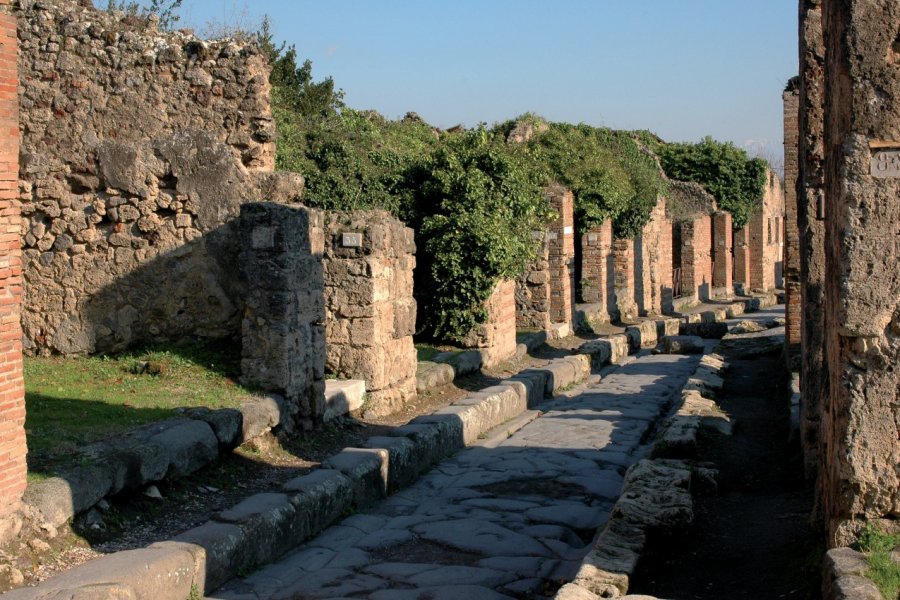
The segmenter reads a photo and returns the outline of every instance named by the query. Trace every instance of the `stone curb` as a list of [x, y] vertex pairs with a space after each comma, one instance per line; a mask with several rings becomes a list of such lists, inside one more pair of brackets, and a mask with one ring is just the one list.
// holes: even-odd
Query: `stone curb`
[[869, 566], [865, 556], [859, 552], [847, 547], [830, 549], [825, 555], [823, 562], [823, 600], [883, 600], [883, 596], [877, 586], [870, 580], [866, 576]]
[[685, 527], [692, 523], [694, 517], [691, 491], [700, 484], [694, 480], [699, 476], [710, 476], [709, 470], [698, 469], [678, 460], [654, 460], [644, 459], [631, 466], [626, 473], [621, 495], [614, 506], [606, 525], [596, 538], [591, 549], [582, 561], [573, 581], [560, 589], [554, 597], [557, 600], [592, 600], [598, 598], [648, 598], [640, 596], [626, 596], [630, 578], [633, 574], [650, 532]]
[[732, 432], [734, 423], [718, 406], [714, 400], [716, 395], [722, 388], [724, 383], [721, 375], [728, 367], [728, 363], [716, 352], [703, 356], [700, 363], [684, 385], [680, 394], [680, 400], [671, 416], [663, 424], [650, 456], [657, 458], [695, 458], [699, 433], [703, 427], [712, 428], [729, 436]]
[[545, 367], [528, 369], [505, 381], [475, 393], [432, 414], [413, 419], [408, 425], [394, 429], [389, 436], [369, 438], [364, 448], [346, 448], [325, 461], [322, 468], [283, 484], [281, 491], [256, 494], [168, 542], [157, 543], [147, 548], [111, 554], [52, 578], [35, 587], [16, 590], [0, 596], [5, 600], [39, 600], [114, 597], [154, 600], [185, 600], [193, 589], [209, 594], [240, 572], [273, 561], [350, 512], [361, 509], [412, 483], [441, 459], [478, 442], [481, 435], [521, 415], [545, 397], [576, 384], [590, 374], [590, 357], [579, 355], [556, 359]]
[[249, 400], [238, 409], [181, 408], [184, 417], [148, 424], [116, 437], [89, 445], [80, 452], [89, 464], [71, 469], [62, 475], [29, 484], [24, 497], [25, 503], [39, 512], [45, 523], [57, 528], [78, 514], [91, 508], [103, 498], [124, 492], [133, 491], [157, 481], [187, 476], [215, 460], [218, 456], [262, 435], [281, 423], [288, 412], [284, 399], [276, 394]]

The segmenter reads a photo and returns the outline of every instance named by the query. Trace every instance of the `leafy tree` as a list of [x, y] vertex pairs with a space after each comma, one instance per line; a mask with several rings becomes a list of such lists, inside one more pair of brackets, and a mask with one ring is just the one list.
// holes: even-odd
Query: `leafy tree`
[[743, 228], [747, 224], [762, 200], [766, 180], [767, 162], [758, 158], [750, 159], [745, 151], [728, 142], [719, 142], [708, 136], [696, 144], [682, 143], [662, 145], [658, 150], [662, 166], [670, 178], [699, 183], [716, 198], [718, 207], [731, 213], [735, 229]]
[[257, 41], [262, 49], [267, 55], [271, 66], [270, 83], [277, 88], [282, 106], [304, 117], [323, 116], [334, 114], [344, 107], [342, 90], [335, 90], [333, 79], [329, 77], [319, 82], [314, 82], [312, 74], [312, 62], [306, 59], [301, 66], [297, 67], [297, 53], [294, 45], [288, 46], [284, 43], [275, 45], [270, 20], [266, 15], [257, 34]]

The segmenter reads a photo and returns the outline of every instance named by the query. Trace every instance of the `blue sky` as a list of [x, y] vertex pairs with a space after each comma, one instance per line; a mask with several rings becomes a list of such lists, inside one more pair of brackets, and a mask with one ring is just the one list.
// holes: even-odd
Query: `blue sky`
[[750, 149], [762, 147], [763, 154], [780, 160], [783, 151], [781, 93], [785, 84], [797, 71], [797, 0], [437, 0], [253, 0], [184, 0], [182, 25], [202, 31], [208, 22], [256, 26], [264, 13], [271, 17], [277, 38], [296, 45], [300, 57], [312, 59], [316, 79], [332, 75], [350, 107], [375, 109], [393, 119], [413, 110], [429, 122], [440, 127], [499, 122], [530, 110], [552, 120], [631, 129], [651, 129], [668, 141], [698, 140], [706, 134]]

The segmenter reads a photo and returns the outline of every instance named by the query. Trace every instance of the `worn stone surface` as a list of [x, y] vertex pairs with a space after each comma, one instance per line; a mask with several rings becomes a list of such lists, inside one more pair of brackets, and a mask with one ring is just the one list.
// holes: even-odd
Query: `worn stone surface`
[[329, 211], [324, 218], [325, 240], [323, 257], [325, 308], [326, 371], [342, 378], [364, 380], [369, 399], [368, 410], [373, 414], [388, 414], [415, 396], [416, 354], [412, 338], [416, 320], [416, 303], [413, 297], [413, 270], [415, 266], [415, 247], [413, 231], [384, 211]]
[[[696, 357], [659, 355], [640, 357], [573, 397], [560, 397], [542, 406], [545, 413], [493, 447], [473, 447], [441, 463], [413, 485], [348, 518], [270, 566], [228, 584], [214, 596], [223, 599], [291, 597], [326, 598], [365, 596], [372, 598], [506, 598], [541, 593], [545, 585], [574, 578], [597, 528], [605, 523], [622, 486], [624, 470], [647, 452], [645, 437], [699, 362]], [[651, 498], [666, 510], [667, 518], [685, 514], [673, 497], [674, 491], [686, 488], [681, 478]], [[619, 510], [631, 522], [646, 518], [636, 499]], [[407, 434], [426, 435], [422, 427], [441, 422], [439, 416], [416, 420]]]
[[289, 428], [297, 421], [307, 425], [324, 417], [324, 386], [325, 350], [322, 253], [324, 244], [320, 213], [303, 208], [267, 203], [254, 203], [242, 205], [240, 224], [240, 271], [247, 288], [242, 321], [242, 379], [244, 383], [283, 396], [286, 401], [278, 422], [281, 426]]
[[325, 381], [325, 407], [324, 420], [328, 421], [337, 417], [359, 410], [363, 405], [366, 395], [365, 380], [336, 380], [330, 379]]
[[691, 354], [702, 353], [705, 349], [705, 344], [700, 336], [666, 336], [663, 341], [663, 352], [671, 354]]
[[234, 223], [241, 203], [261, 199], [292, 201], [302, 192], [302, 177], [274, 175], [274, 124], [270, 110], [266, 58], [256, 47], [231, 41], [205, 42], [183, 32], [162, 33], [150, 24], [67, 0], [56, 2], [25, 2], [19, 12], [19, 86], [21, 146], [20, 185], [26, 302], [23, 317], [25, 351], [75, 353], [118, 350], [139, 342], [170, 340], [186, 336], [237, 337], [243, 293], [234, 268], [239, 250]]
[[822, 415], [823, 436], [822, 499], [831, 545], [846, 545], [854, 541], [866, 519], [895, 518], [900, 514], [900, 403], [897, 398], [900, 385], [900, 291], [900, 178], [874, 176], [872, 164], [882, 147], [900, 147], [900, 5], [890, 0], [858, 0], [823, 3], [823, 25], [826, 50], [825, 81], [825, 281], [825, 357], [830, 386]]
[[822, 24], [821, 0], [811, 0], [800, 5], [800, 93], [798, 179], [797, 207], [800, 247], [800, 293], [803, 307], [801, 317], [801, 441], [804, 452], [804, 465], [807, 478], [815, 476], [820, 458], [820, 415], [821, 399], [827, 395], [828, 377], [824, 360], [824, 282], [825, 264], [824, 221], [819, 219], [820, 207], [824, 217], [824, 60], [825, 52]]

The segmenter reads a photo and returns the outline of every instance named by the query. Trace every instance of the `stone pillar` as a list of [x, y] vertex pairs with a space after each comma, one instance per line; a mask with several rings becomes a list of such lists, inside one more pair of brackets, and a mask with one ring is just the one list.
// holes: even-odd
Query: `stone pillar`
[[[501, 363], [512, 357], [516, 351], [516, 282], [512, 280], [503, 280], [497, 283], [491, 296], [485, 304], [488, 316], [485, 323], [468, 334], [462, 343], [464, 347], [480, 349], [484, 367], [491, 367]], [[414, 384], [415, 369], [413, 369], [413, 386]]]
[[587, 231], [582, 238], [582, 294], [584, 302], [601, 304], [608, 314], [614, 292], [613, 280], [614, 272], [612, 257], [612, 220], [606, 220], [602, 224]]
[[732, 215], [726, 211], [717, 211], [712, 217], [713, 235], [713, 288], [717, 290], [718, 294], [729, 296], [733, 294], [733, 234]]
[[416, 320], [416, 303], [413, 297], [413, 270], [415, 266], [414, 231], [385, 211], [330, 211], [325, 214], [325, 246], [323, 259], [325, 307], [326, 371], [341, 378], [365, 379], [370, 412], [377, 415], [395, 412], [416, 395], [415, 384], [417, 357], [412, 337]]
[[548, 190], [548, 199], [559, 217], [550, 227], [548, 235], [549, 251], [550, 285], [550, 318], [553, 323], [572, 324], [574, 315], [575, 299], [574, 293], [575, 281], [574, 258], [574, 221], [573, 210], [574, 198], [572, 192], [561, 187], [555, 187]]
[[617, 319], [624, 321], [630, 321], [638, 317], [638, 307], [634, 300], [635, 294], [635, 283], [634, 276], [635, 266], [634, 239], [616, 239], [613, 243], [614, 269], [614, 291]]
[[550, 296], [551, 292], [550, 283], [549, 246], [546, 232], [534, 232], [534, 236], [543, 240], [536, 260], [529, 265], [524, 272], [516, 278], [515, 293], [516, 326], [521, 328], [548, 331], [550, 327]]
[[635, 274], [636, 299], [640, 313], [644, 315], [663, 313], [664, 297], [668, 290], [668, 305], [671, 310], [672, 298], [672, 273], [671, 222], [666, 215], [666, 198], [660, 195], [647, 223], [643, 228], [640, 236], [635, 239]]
[[800, 262], [797, 190], [799, 131], [798, 127], [800, 94], [798, 84], [796, 79], [791, 81], [788, 88], [783, 94], [784, 156], [784, 194], [785, 198], [784, 241], [784, 279], [786, 314], [786, 358], [790, 367], [792, 356], [796, 356], [800, 341], [800, 317], [801, 309], [800, 286]]
[[743, 287], [744, 293], [748, 292], [750, 288], [750, 267], [751, 261], [750, 257], [749, 232], [749, 226], [745, 226], [744, 228], [734, 231], [734, 244], [733, 248], [734, 256], [734, 265], [733, 282]]
[[825, 354], [830, 382], [823, 418], [824, 450], [821, 488], [830, 546], [846, 545], [855, 541], [867, 519], [895, 519], [900, 513], [900, 354], [900, 141], [900, 7], [895, 0], [824, 0], [823, 5], [823, 27], [826, 51], [824, 136], [825, 160]]
[[798, 179], [798, 220], [800, 249], [801, 341], [801, 440], [804, 452], [804, 462], [807, 478], [815, 475], [820, 458], [820, 413], [828, 388], [827, 366], [824, 361], [824, 285], [825, 261], [824, 221], [819, 219], [820, 207], [824, 208], [823, 168], [824, 152], [824, 72], [825, 51], [822, 27], [821, 0], [811, 0], [800, 5], [800, 93]]
[[697, 300], [706, 300], [712, 298], [712, 262], [711, 251], [712, 245], [711, 216], [702, 214], [681, 223], [681, 259], [683, 295], [691, 295], [696, 294]]
[[22, 332], [20, 324], [20, 314], [23, 294], [20, 232], [21, 226], [18, 192], [18, 166], [19, 144], [17, 78], [17, 46], [16, 17], [11, 13], [8, 0], [0, 0], [0, 111], [0, 136], [3, 142], [0, 146], [0, 542], [17, 534], [21, 523], [11, 517], [20, 507], [20, 500], [26, 486], [26, 449], [24, 389], [22, 375]]
[[270, 203], [252, 203], [241, 206], [240, 225], [240, 272], [246, 287], [246, 302], [242, 322], [242, 379], [245, 383], [284, 396], [288, 413], [282, 416], [282, 424], [289, 424], [292, 419], [307, 427], [322, 419], [324, 412], [324, 379], [325, 352], [322, 254], [324, 249], [324, 236], [321, 224], [321, 212]]

